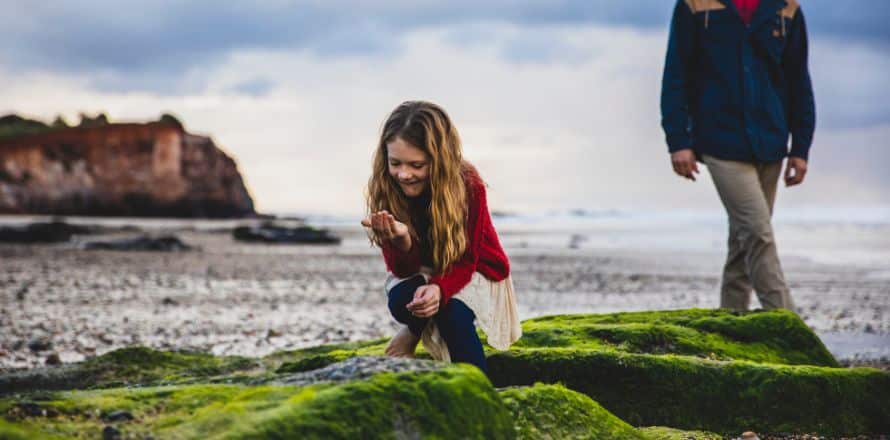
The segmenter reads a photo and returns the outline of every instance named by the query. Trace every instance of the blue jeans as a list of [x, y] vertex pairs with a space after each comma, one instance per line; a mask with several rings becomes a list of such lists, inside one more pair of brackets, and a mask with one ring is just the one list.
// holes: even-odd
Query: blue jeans
[[[474, 365], [487, 374], [487, 366], [483, 348], [474, 325], [475, 315], [473, 311], [457, 298], [451, 298], [445, 306], [441, 307], [432, 318], [435, 322], [441, 335], [446, 342], [452, 362], [468, 363]], [[406, 325], [415, 336], [420, 337], [430, 318], [422, 318], [414, 316], [405, 306], [413, 299], [415, 290], [427, 282], [421, 274], [400, 282], [388, 292], [388, 305], [392, 315], [397, 321]]]

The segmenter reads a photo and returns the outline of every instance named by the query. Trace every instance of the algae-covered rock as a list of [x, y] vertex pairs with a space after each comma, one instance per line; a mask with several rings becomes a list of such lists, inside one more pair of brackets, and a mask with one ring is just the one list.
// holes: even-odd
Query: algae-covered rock
[[801, 364], [838, 367], [837, 362], [818, 338], [795, 313], [785, 310], [761, 311], [743, 313], [720, 309], [713, 310], [693, 309], [687, 310], [599, 314], [561, 315], [537, 318], [523, 322], [523, 336], [514, 347], [521, 348], [562, 348], [612, 350], [633, 353], [666, 354], [680, 354], [712, 359], [753, 361], [786, 364]]
[[672, 428], [662, 427], [646, 427], [638, 429], [647, 439], [654, 440], [722, 440], [724, 437], [720, 435], [713, 433], [701, 431], [686, 431]]
[[560, 385], [549, 385], [537, 384], [532, 387], [519, 387], [500, 390], [500, 396], [513, 415], [517, 439], [585, 439], [642, 440], [646, 438], [636, 429], [612, 414], [587, 396], [570, 390]]
[[[13, 423], [0, 425], [0, 433], [47, 436], [98, 438], [105, 426], [112, 426], [127, 438], [254, 438], [348, 439], [357, 438], [481, 438], [507, 439], [514, 438], [511, 415], [485, 376], [472, 366], [451, 365], [432, 370], [397, 373], [385, 372], [360, 380], [304, 386], [276, 385], [237, 385], [209, 384], [84, 391], [56, 392], [35, 403], [29, 402], [28, 411], [21, 411], [22, 402], [0, 398], [0, 412]], [[109, 423], [110, 414], [126, 410], [133, 418], [122, 418], [123, 422]]]
[[83, 362], [56, 367], [40, 368], [0, 375], [0, 395], [21, 392], [31, 392], [41, 390], [52, 390], [106, 388], [123, 385], [188, 382], [205, 379], [238, 371], [250, 371], [260, 366], [257, 360], [241, 357], [216, 357], [210, 354], [190, 352], [162, 352], [143, 347], [132, 347], [113, 351]]
[[313, 370], [357, 356], [383, 356], [388, 339], [384, 338], [374, 340], [325, 345], [295, 350], [276, 352], [262, 359], [268, 368], [275, 369], [277, 373], [293, 373]]
[[[142, 348], [119, 350], [78, 365], [0, 376], [0, 391], [25, 393], [16, 399], [0, 399], [0, 413], [15, 423], [0, 426], [0, 433], [9, 437], [35, 429], [64, 436], [85, 431], [96, 437], [115, 411], [133, 415], [133, 420], [114, 424], [122, 433], [151, 434], [158, 438], [194, 438], [198, 432], [215, 432], [211, 437], [273, 437], [291, 435], [326, 437], [363, 437], [378, 429], [386, 437], [414, 438], [420, 435], [507, 438], [514, 436], [563, 438], [583, 435], [587, 430], [615, 428], [628, 438], [712, 438], [753, 428], [769, 432], [816, 432], [825, 436], [890, 432], [890, 374], [874, 369], [841, 369], [821, 342], [795, 314], [785, 311], [738, 313], [721, 310], [685, 310], [597, 315], [565, 315], [539, 318], [523, 322], [524, 337], [506, 353], [487, 349], [490, 379], [498, 387], [531, 385], [538, 382], [562, 384], [510, 389], [496, 393], [482, 373], [468, 366], [448, 366], [427, 361], [382, 358], [386, 338], [276, 353], [259, 360], [191, 353], [164, 353]], [[177, 384], [169, 387], [52, 393], [39, 390], [101, 388], [135, 385]], [[469, 416], [459, 432], [445, 423], [464, 411], [483, 413], [484, 417]], [[634, 426], [659, 426], [627, 431], [611, 414]], [[335, 424], [330, 414], [340, 414]], [[58, 376], [43, 377], [45, 371]]]
[[488, 359], [491, 379], [496, 386], [529, 385], [536, 382], [559, 383], [588, 395], [625, 421], [635, 425], [656, 425], [721, 432], [740, 432], [752, 426], [775, 432], [818, 432], [828, 434], [880, 433], [890, 431], [890, 407], [883, 396], [890, 395], [890, 375], [873, 369], [841, 369], [819, 340], [794, 313], [782, 310], [765, 312], [737, 313], [721, 310], [682, 310], [677, 311], [555, 316], [529, 320], [523, 323], [524, 337], [510, 352], [493, 352]]
[[661, 425], [686, 429], [698, 429], [719, 432], [741, 432], [752, 425], [771, 432], [816, 432], [823, 434], [890, 433], [890, 410], [886, 396], [890, 394], [890, 374], [874, 369], [847, 369], [796, 365], [760, 364], [748, 361], [717, 361], [685, 356], [640, 354], [580, 349], [558, 348], [514, 350], [489, 356], [490, 377], [496, 386], [527, 385], [537, 382], [559, 383], [591, 397], [617, 416], [634, 425]]

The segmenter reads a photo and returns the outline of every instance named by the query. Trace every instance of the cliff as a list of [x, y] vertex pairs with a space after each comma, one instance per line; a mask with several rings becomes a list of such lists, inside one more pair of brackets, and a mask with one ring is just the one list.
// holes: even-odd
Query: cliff
[[12, 136], [0, 137], [0, 214], [28, 214], [195, 217], [236, 217], [254, 214], [253, 202], [238, 171], [235, 161], [218, 148], [210, 138], [187, 133], [175, 118], [167, 116], [156, 122], [144, 123], [112, 123], [82, 124], [78, 127], [52, 126], [43, 131], [35, 125], [32, 130]]

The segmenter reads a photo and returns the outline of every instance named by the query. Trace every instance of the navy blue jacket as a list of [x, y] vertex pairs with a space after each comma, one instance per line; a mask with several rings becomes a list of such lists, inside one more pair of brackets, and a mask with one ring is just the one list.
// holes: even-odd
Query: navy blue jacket
[[807, 60], [808, 45], [804, 18], [796, 0], [761, 0], [749, 26], [745, 25], [731, 0], [679, 0], [674, 8], [663, 78], [661, 102], [662, 124], [670, 153], [691, 147], [698, 155], [707, 154], [721, 159], [754, 162], [769, 162], [781, 160], [788, 154], [789, 132], [792, 138], [790, 155], [807, 159], [815, 126], [815, 107]]

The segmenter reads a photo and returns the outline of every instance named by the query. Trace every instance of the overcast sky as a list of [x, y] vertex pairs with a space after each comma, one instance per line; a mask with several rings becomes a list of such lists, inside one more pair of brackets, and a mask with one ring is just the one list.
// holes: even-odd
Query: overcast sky
[[[381, 1], [171, 1], [130, 2], [95, 0], [36, 2], [0, 0], [0, 110], [48, 120], [60, 113], [76, 124], [78, 112], [105, 112], [116, 121], [156, 119], [164, 111], [178, 115], [189, 131], [209, 135], [236, 159], [260, 210], [268, 212], [356, 214], [363, 212], [362, 195], [380, 125], [390, 110], [406, 99], [427, 99], [445, 106], [463, 135], [466, 156], [477, 165], [488, 182], [492, 209], [531, 212], [554, 209], [721, 209], [707, 175], [694, 184], [673, 176], [659, 123], [658, 99], [672, 0]], [[818, 123], [808, 176], [804, 186], [780, 192], [779, 207], [890, 204], [890, 1], [800, 0], [809, 27]]]

